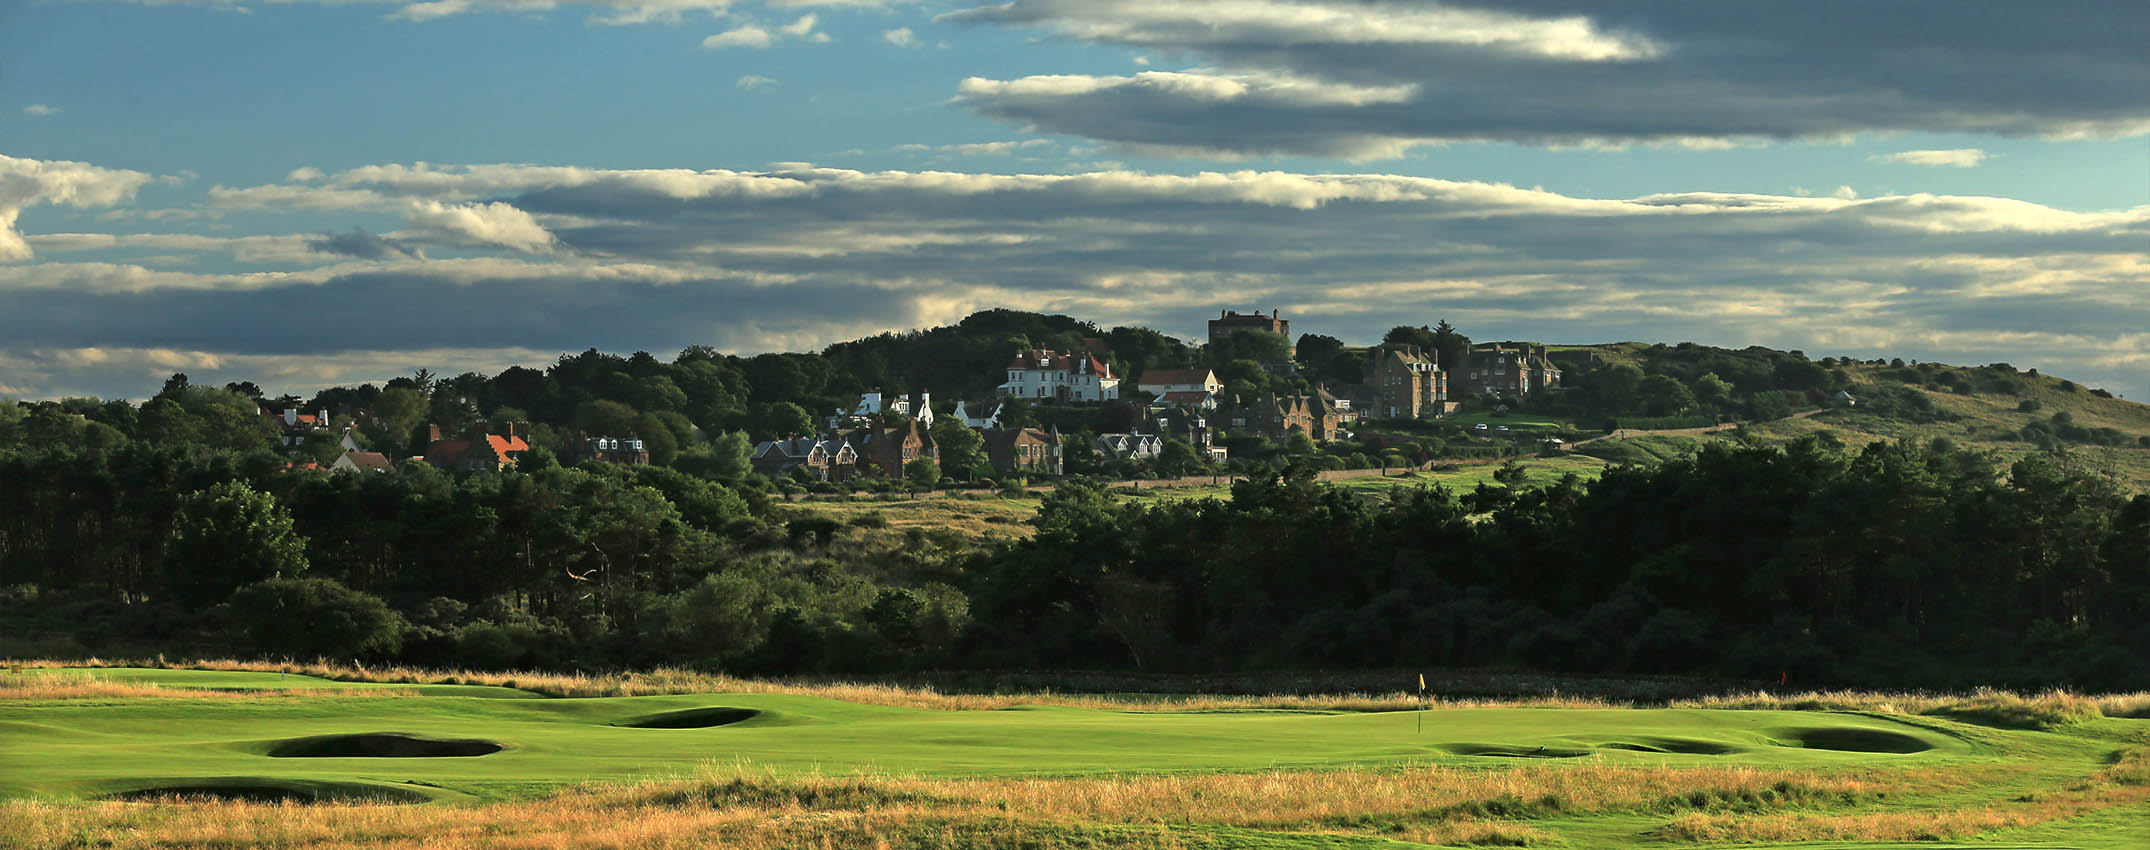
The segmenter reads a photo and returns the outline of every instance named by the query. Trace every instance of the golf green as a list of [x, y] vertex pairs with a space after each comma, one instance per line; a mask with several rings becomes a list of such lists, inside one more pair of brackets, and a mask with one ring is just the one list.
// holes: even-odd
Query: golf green
[[1500, 765], [1587, 757], [1612, 764], [1801, 766], [1949, 764], [1994, 759], [2006, 734], [1936, 720], [1835, 712], [1642, 709], [1446, 709], [1426, 712], [1336, 713], [1280, 711], [1140, 712], [1051, 707], [961, 712], [865, 705], [807, 696], [771, 694], [708, 694], [590, 699], [547, 699], [515, 690], [474, 686], [417, 686], [418, 696], [362, 695], [360, 689], [400, 686], [356, 685], [270, 673], [99, 669], [99, 678], [173, 687], [353, 689], [351, 693], [239, 698], [114, 697], [0, 701], [0, 797], [94, 798], [177, 790], [264, 798], [366, 796], [411, 800], [521, 797], [577, 782], [683, 775], [711, 766], [745, 765], [785, 774], [1058, 775], [1456, 764]]

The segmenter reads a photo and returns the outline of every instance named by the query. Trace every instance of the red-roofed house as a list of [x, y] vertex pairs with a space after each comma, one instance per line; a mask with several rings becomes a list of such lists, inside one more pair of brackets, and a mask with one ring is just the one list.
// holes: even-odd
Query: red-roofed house
[[1101, 402], [1118, 398], [1119, 379], [1112, 376], [1108, 366], [1087, 352], [1065, 353], [1053, 350], [1020, 350], [1007, 368], [1008, 380], [998, 387], [1000, 395], [1034, 399], [1049, 399], [1084, 402]]
[[295, 408], [280, 408], [258, 403], [259, 413], [283, 432], [283, 445], [290, 447], [302, 446], [311, 432], [328, 428], [330, 419], [327, 410], [305, 411]]
[[436, 440], [430, 443], [424, 457], [427, 462], [439, 468], [470, 471], [497, 471], [502, 468], [515, 465], [529, 448], [520, 423], [509, 424], [510, 433], [506, 436], [489, 434], [477, 440]]

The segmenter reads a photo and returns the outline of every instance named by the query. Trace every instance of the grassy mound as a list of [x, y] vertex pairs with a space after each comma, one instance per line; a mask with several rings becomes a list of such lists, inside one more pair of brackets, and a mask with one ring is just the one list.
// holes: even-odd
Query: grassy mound
[[362, 734], [315, 736], [278, 742], [267, 751], [268, 756], [280, 758], [426, 758], [483, 756], [502, 751], [504, 747], [496, 742], [479, 739], [436, 739], [399, 733], [368, 733]]

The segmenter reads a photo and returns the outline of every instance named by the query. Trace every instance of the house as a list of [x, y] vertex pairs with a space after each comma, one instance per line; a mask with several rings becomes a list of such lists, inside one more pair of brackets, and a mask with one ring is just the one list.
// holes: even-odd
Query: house
[[1108, 366], [1087, 352], [1065, 353], [1053, 350], [1033, 349], [1018, 352], [1007, 368], [1007, 381], [998, 387], [999, 395], [1032, 399], [1050, 399], [1079, 402], [1102, 402], [1118, 398], [1119, 379], [1112, 375]]
[[578, 447], [580, 458], [596, 460], [625, 465], [649, 465], [651, 461], [644, 441], [636, 436], [621, 437], [599, 436], [580, 439]]
[[873, 424], [837, 434], [837, 438], [848, 442], [856, 449], [858, 462], [863, 466], [869, 464], [891, 479], [903, 477], [908, 466], [920, 459], [938, 460], [938, 451], [928, 430], [916, 419], [905, 419], [902, 424], [890, 427]]
[[1277, 310], [1272, 310], [1271, 314], [1264, 316], [1257, 311], [1245, 314], [1222, 309], [1219, 319], [1209, 320], [1207, 326], [1209, 343], [1213, 345], [1232, 334], [1250, 331], [1265, 331], [1283, 336], [1287, 341], [1288, 351], [1293, 357], [1296, 353], [1295, 345], [1291, 343], [1288, 320], [1282, 320]]
[[1180, 407], [1186, 407], [1204, 410], [1214, 410], [1218, 405], [1215, 393], [1200, 391], [1174, 391], [1159, 394], [1152, 403], [1151, 408], [1159, 410]]
[[1062, 442], [1056, 428], [1042, 431], [1034, 428], [1017, 429], [993, 429], [982, 432], [984, 447], [994, 468], [1003, 476], [1019, 474], [1061, 474], [1065, 468]]
[[859, 401], [849, 408], [839, 408], [825, 421], [830, 429], [854, 425], [885, 413], [913, 417], [928, 425], [933, 421], [931, 391], [922, 391], [913, 398], [906, 398], [900, 395], [886, 395], [877, 388], [861, 394]]
[[1448, 396], [1447, 373], [1439, 367], [1438, 352], [1421, 349], [1414, 345], [1379, 346], [1372, 351], [1366, 386], [1371, 408], [1359, 412], [1363, 416], [1379, 419], [1418, 419], [1431, 418], [1446, 414]]
[[965, 402], [960, 400], [956, 404], [952, 416], [964, 423], [966, 427], [976, 430], [981, 430], [999, 427], [999, 421], [1002, 405], [998, 404], [990, 405], [984, 416], [973, 415], [967, 411]]
[[1275, 440], [1284, 439], [1294, 432], [1304, 433], [1317, 443], [1344, 437], [1342, 413], [1320, 395], [1281, 396], [1270, 394], [1248, 403], [1235, 406], [1230, 415], [1231, 427], [1237, 431], [1251, 431]]
[[1472, 387], [1482, 394], [1498, 398], [1521, 399], [1559, 383], [1561, 370], [1549, 357], [1545, 346], [1526, 343], [1503, 342], [1472, 346], [1469, 379]]
[[303, 446], [308, 436], [315, 431], [327, 430], [330, 422], [329, 415], [325, 409], [319, 410], [303, 411], [297, 408], [279, 408], [264, 404], [258, 404], [258, 412], [282, 432], [282, 445], [288, 448]]
[[1093, 439], [1093, 448], [1100, 455], [1119, 460], [1153, 460], [1162, 452], [1163, 442], [1157, 435], [1124, 433], [1100, 434]]
[[466, 440], [443, 440], [438, 426], [430, 426], [431, 436], [423, 460], [444, 470], [479, 471], [495, 471], [515, 465], [529, 448], [526, 438], [526, 423], [508, 423], [508, 435], [485, 434], [481, 438]]
[[855, 475], [858, 453], [848, 441], [833, 437], [821, 439], [795, 437], [785, 440], [765, 441], [757, 445], [749, 461], [757, 472], [770, 477], [788, 474], [795, 468], [805, 468], [811, 477], [825, 481], [844, 481]]
[[1137, 382], [1138, 390], [1160, 397], [1175, 393], [1200, 393], [1212, 395], [1222, 392], [1224, 385], [1211, 369], [1201, 367], [1191, 368], [1154, 368], [1145, 370]]
[[1224, 463], [1228, 456], [1227, 448], [1214, 444], [1215, 436], [1207, 418], [1197, 410], [1186, 408], [1171, 408], [1155, 413], [1151, 419], [1151, 426], [1159, 435], [1185, 440], [1212, 462]]
[[393, 470], [393, 464], [384, 453], [350, 450], [345, 452], [334, 461], [329, 468], [331, 472], [357, 472], [384, 473]]

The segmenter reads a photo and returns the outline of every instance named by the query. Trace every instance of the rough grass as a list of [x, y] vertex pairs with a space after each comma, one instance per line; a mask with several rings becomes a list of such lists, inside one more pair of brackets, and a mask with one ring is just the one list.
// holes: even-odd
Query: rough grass
[[[0, 805], [0, 847], [423, 847], [696, 847], [885, 846], [848, 840], [868, 835], [894, 846], [947, 846], [935, 837], [963, 833], [969, 846], [1198, 846], [1202, 828], [1244, 829], [1282, 835], [1379, 835], [1452, 844], [1526, 846], [1559, 842], [1549, 831], [1515, 822], [1553, 815], [1684, 810], [1690, 801], [1748, 800], [1766, 810], [1836, 805], [1948, 779], [1924, 772], [1857, 771], [1838, 774], [1746, 768], [1640, 768], [1588, 764], [1484, 771], [1452, 768], [1077, 779], [930, 779], [911, 777], [779, 777], [737, 768], [682, 779], [581, 787], [533, 801], [475, 807], [421, 807], [335, 802], [311, 805], [237, 801], [168, 801], [165, 805], [14, 803]], [[1090, 844], [1099, 829], [1122, 837]]]
[[[799, 694], [872, 705], [941, 710], [993, 710], [1040, 705], [1131, 711], [1189, 712], [1248, 710], [1294, 710], [1360, 712], [1413, 710], [1422, 706], [1417, 693], [1401, 690], [1379, 693], [1226, 695], [1093, 694], [1044, 691], [992, 694], [952, 694], [917, 686], [751, 679], [672, 668], [607, 674], [446, 670], [396, 666], [376, 667], [321, 661], [299, 664], [231, 659], [203, 659], [176, 666], [185, 669], [292, 673], [337, 681], [419, 685], [436, 684], [484, 685], [519, 689], [556, 697], [609, 697], [712, 693]], [[1501, 708], [1612, 709], [1654, 707], [1713, 709], [1841, 711], [1929, 715], [2011, 728], [2052, 729], [2100, 717], [2150, 717], [2150, 692], [2092, 695], [2053, 690], [2030, 695], [1982, 688], [1969, 694], [1855, 691], [1745, 692], [1656, 703], [1567, 695], [1477, 699], [1436, 697], [1422, 704], [1430, 709]], [[0, 698], [33, 699], [145, 696], [185, 697], [325, 693], [337, 695], [416, 696], [417, 692], [400, 689], [339, 690], [314, 687], [244, 691], [221, 691], [108, 681], [91, 677], [0, 677]], [[0, 662], [35, 670], [65, 667], [151, 667], [161, 662], [91, 659], [81, 661], [33, 660]]]
[[2050, 730], [2102, 717], [2139, 717], [2150, 715], [2150, 692], [2088, 696], [2054, 689], [2030, 695], [1992, 689], [1980, 689], [1967, 695], [1841, 691], [1782, 694], [1752, 692], [1675, 701], [1671, 707], [1734, 709], [1827, 710], [1930, 715], [2001, 727]]
[[151, 698], [198, 699], [258, 699], [315, 696], [360, 697], [410, 697], [419, 695], [418, 690], [402, 688], [365, 688], [361, 689], [306, 687], [235, 689], [167, 686], [155, 683], [115, 681], [92, 674], [64, 676], [0, 675], [0, 700], [95, 700]]
[[2076, 818], [2101, 809], [2150, 801], [2150, 759], [2140, 747], [2122, 753], [2109, 768], [2056, 792], [2024, 794], [2005, 801], [1953, 809], [1822, 814], [1804, 813], [1734, 814], [1687, 813], [1675, 818], [1656, 831], [1659, 837], [1687, 842], [1894, 841], [1933, 841], [1957, 839], [1992, 831]]

